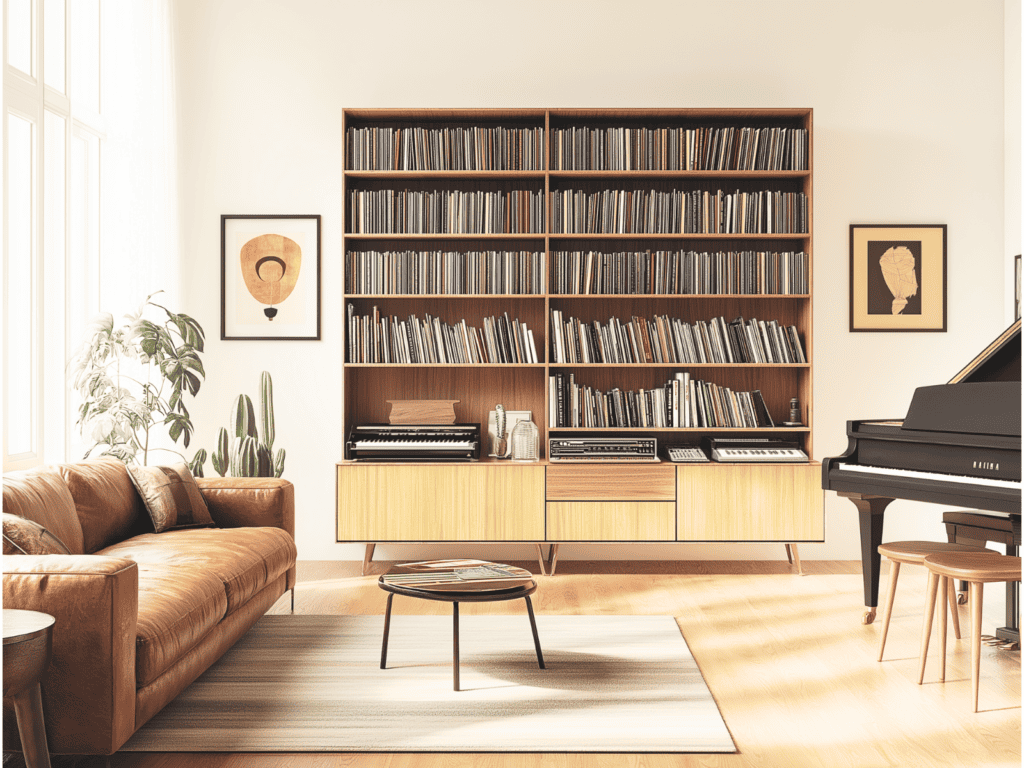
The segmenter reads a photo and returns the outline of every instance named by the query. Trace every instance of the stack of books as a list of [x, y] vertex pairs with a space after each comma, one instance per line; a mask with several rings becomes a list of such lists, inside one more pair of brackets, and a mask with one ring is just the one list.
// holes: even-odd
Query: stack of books
[[784, 326], [776, 321], [745, 320], [741, 317], [727, 323], [724, 317], [691, 323], [664, 315], [650, 320], [636, 316], [624, 323], [613, 317], [603, 324], [597, 321], [587, 323], [573, 317], [565, 318], [560, 310], [551, 309], [552, 360], [556, 363], [745, 363], [791, 364], [807, 362], [796, 325]]
[[808, 258], [805, 252], [733, 251], [705, 252], [685, 251], [598, 252], [592, 251], [557, 251], [552, 254], [553, 264], [552, 292], [562, 294], [722, 294], [777, 295], [806, 294], [808, 290]]
[[355, 189], [349, 193], [350, 210], [347, 218], [351, 233], [396, 234], [410, 233], [435, 234], [450, 234], [539, 233], [544, 231], [544, 194], [542, 190], [517, 190], [499, 191], [465, 190]]
[[346, 261], [346, 292], [350, 294], [408, 294], [431, 295], [462, 294], [543, 294], [544, 253], [532, 251], [365, 251], [349, 251]]
[[653, 190], [602, 190], [597, 192], [569, 189], [551, 191], [552, 224], [554, 233], [573, 233], [627, 234], [632, 233], [659, 234], [684, 233], [713, 234], [738, 234], [807, 233], [809, 220], [807, 197], [804, 193], [767, 190], [729, 193], [720, 189], [715, 191]]
[[662, 386], [650, 389], [624, 390], [617, 387], [605, 391], [576, 382], [574, 373], [558, 373], [549, 377], [549, 425], [557, 427], [601, 428], [685, 428], [689, 427], [728, 428], [771, 428], [775, 425], [760, 391], [738, 392], [711, 382], [693, 379], [687, 371], [676, 374]]
[[453, 325], [427, 314], [422, 320], [413, 314], [404, 319], [382, 316], [375, 305], [369, 315], [356, 315], [354, 305], [348, 304], [348, 363], [381, 363], [414, 364], [420, 363], [479, 364], [539, 363], [533, 332], [517, 318], [511, 319], [507, 312], [500, 316], [482, 318], [483, 329], [467, 325], [465, 318]]

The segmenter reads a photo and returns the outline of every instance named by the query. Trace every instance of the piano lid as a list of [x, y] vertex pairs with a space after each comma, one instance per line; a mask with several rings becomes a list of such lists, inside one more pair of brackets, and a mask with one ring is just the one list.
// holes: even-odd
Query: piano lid
[[902, 428], [910, 430], [938, 431], [964, 434], [997, 435], [1019, 437], [1021, 433], [1020, 344], [1021, 321], [1017, 320], [945, 385], [918, 387], [915, 392]]
[[948, 383], [953, 384], [987, 381], [1021, 381], [1021, 349], [1020, 344], [1021, 320], [1017, 320], [951, 379]]

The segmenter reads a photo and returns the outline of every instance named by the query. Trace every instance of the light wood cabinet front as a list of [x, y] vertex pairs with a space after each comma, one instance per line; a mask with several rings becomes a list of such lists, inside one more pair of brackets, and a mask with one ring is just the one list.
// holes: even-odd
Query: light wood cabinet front
[[627, 501], [611, 502], [572, 501], [568, 502], [547, 502], [548, 541], [672, 541], [675, 537], [675, 506], [673, 502], [633, 502]]
[[544, 541], [544, 467], [539, 465], [482, 464], [458, 465], [338, 465], [338, 541]]
[[824, 541], [824, 505], [820, 464], [781, 465], [777, 464], [743, 465], [714, 464], [694, 467], [678, 467], [678, 538], [682, 541]]
[[553, 463], [547, 467], [547, 500], [588, 500], [675, 501], [675, 469], [673, 465], [644, 464], [624, 465], [557, 465]]

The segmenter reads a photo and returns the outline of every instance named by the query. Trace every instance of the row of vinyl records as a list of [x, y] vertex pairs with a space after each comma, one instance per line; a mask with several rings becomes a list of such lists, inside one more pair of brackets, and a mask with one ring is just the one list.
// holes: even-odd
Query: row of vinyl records
[[708, 252], [654, 251], [631, 252], [563, 251], [553, 253], [552, 293], [569, 294], [807, 294], [809, 258], [805, 252], [731, 251]]
[[545, 216], [543, 190], [523, 190], [493, 191], [469, 190], [415, 190], [403, 189], [357, 190], [350, 192], [349, 232], [382, 234], [397, 233], [540, 233], [544, 231]]
[[754, 318], [747, 322], [741, 317], [729, 322], [722, 317], [691, 323], [664, 315], [649, 319], [634, 316], [630, 321], [623, 322], [613, 316], [604, 324], [597, 321], [587, 323], [573, 317], [565, 318], [560, 310], [551, 309], [552, 360], [556, 363], [755, 363], [781, 364], [806, 363], [807, 359], [796, 327], [780, 325], [776, 320], [760, 321]]
[[436, 128], [410, 127], [380, 127], [348, 128], [346, 132], [346, 152], [351, 170], [400, 170], [423, 171], [468, 170], [542, 170], [545, 166], [544, 128], [538, 127], [513, 127], [453, 126]]
[[551, 190], [552, 231], [558, 233], [650, 233], [731, 233], [735, 234], [788, 233], [807, 233], [809, 223], [808, 197], [803, 193], [766, 190], [728, 193], [720, 189], [716, 191], [652, 190], [605, 190], [594, 192], [570, 189]]
[[349, 251], [346, 260], [346, 292], [352, 294], [415, 294], [426, 295], [465, 294], [540, 294], [544, 292], [544, 253], [527, 251], [368, 251]]
[[427, 314], [422, 319], [414, 315], [403, 318], [381, 315], [377, 307], [373, 307], [370, 315], [356, 315], [354, 305], [349, 303], [347, 333], [348, 363], [456, 364], [539, 363], [533, 332], [523, 323], [505, 313], [500, 316], [483, 318], [481, 330], [468, 325], [464, 319], [453, 325]]
[[712, 126], [691, 128], [673, 127], [645, 128], [572, 126], [552, 129], [552, 156], [554, 168], [564, 170], [744, 170], [787, 171], [808, 169], [808, 132], [803, 128]]
[[610, 427], [637, 428], [681, 428], [694, 427], [773, 428], [775, 424], [767, 408], [760, 390], [737, 391], [706, 381], [691, 378], [688, 372], [677, 373], [662, 386], [646, 390], [623, 390], [617, 387], [606, 391], [577, 383], [574, 374], [559, 373], [549, 376], [549, 427], [603, 428]]

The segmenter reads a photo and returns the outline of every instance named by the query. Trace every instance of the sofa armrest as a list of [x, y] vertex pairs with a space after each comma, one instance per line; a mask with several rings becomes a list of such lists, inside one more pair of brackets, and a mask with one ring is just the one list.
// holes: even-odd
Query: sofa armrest
[[[138, 608], [138, 568], [135, 562], [124, 558], [89, 555], [12, 555], [3, 557], [3, 607], [40, 611], [55, 617], [52, 663], [42, 683], [43, 704], [51, 753], [110, 754], [117, 750], [135, 731], [135, 649]], [[19, 749], [18, 733], [12, 708], [5, 701], [3, 730], [4, 750]]]
[[277, 478], [249, 478], [219, 477], [215, 478], [195, 478], [198, 484], [214, 521], [218, 526], [223, 528], [252, 526], [281, 528], [294, 537], [294, 487], [291, 482]]

